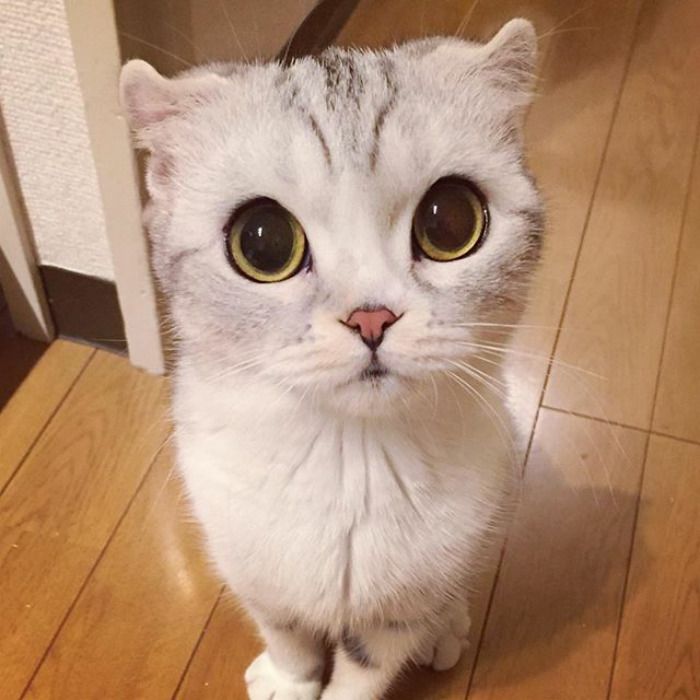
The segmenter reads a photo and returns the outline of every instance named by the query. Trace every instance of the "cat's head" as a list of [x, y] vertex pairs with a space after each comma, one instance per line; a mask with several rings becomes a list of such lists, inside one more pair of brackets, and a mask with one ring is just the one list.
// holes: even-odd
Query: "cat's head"
[[122, 100], [140, 145], [151, 151], [146, 179], [151, 199], [147, 212], [155, 272], [168, 299], [183, 363], [198, 363], [202, 372], [222, 382], [233, 376], [251, 375], [357, 415], [390, 409], [437, 373], [458, 371], [458, 363], [479, 352], [485, 329], [517, 322], [540, 245], [542, 231], [540, 198], [524, 164], [521, 133], [523, 113], [531, 98], [536, 49], [535, 31], [526, 20], [512, 20], [485, 45], [450, 38], [420, 39], [382, 52], [330, 49], [319, 57], [296, 60], [290, 65], [209, 65], [167, 80], [142, 61], [129, 62], [122, 72]]

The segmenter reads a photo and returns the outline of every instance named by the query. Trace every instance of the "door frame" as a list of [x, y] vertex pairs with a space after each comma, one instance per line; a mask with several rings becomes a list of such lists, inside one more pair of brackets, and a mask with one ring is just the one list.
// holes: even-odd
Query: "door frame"
[[129, 357], [132, 364], [153, 373], [164, 373], [164, 359], [154, 283], [149, 264], [147, 244], [142, 221], [138, 174], [129, 129], [119, 104], [118, 83], [121, 59], [112, 0], [64, 0], [76, 68], [85, 107], [85, 114], [102, 202], [119, 303], [123, 317]]
[[0, 113], [0, 283], [7, 303], [14, 328], [23, 335], [48, 343], [54, 338], [55, 332], [46, 297], [39, 273], [31, 238], [27, 215], [19, 186], [3, 120]]

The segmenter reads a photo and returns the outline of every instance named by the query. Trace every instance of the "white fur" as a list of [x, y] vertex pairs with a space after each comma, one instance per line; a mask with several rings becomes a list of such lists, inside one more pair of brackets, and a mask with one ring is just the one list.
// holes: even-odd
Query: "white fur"
[[[283, 621], [302, 619], [312, 628], [339, 634], [344, 624], [372, 620], [423, 620], [441, 600], [445, 590], [459, 589], [465, 570], [475, 565], [479, 546], [500, 518], [504, 498], [512, 489], [508, 449], [489, 414], [440, 382], [440, 402], [435, 406], [429, 397], [411, 404], [411, 414], [376, 419], [337, 416], [271, 389], [261, 393], [260, 387], [239, 379], [235, 386], [214, 388], [187, 375], [180, 377], [175, 406], [179, 457], [195, 512], [204, 525], [214, 559], [227, 580], [243, 599]], [[461, 422], [471, 427], [467, 434], [459, 435]], [[495, 407], [494, 396], [484, 393]]]
[[[335, 52], [322, 63], [307, 58], [285, 69], [276, 65], [201, 68], [169, 81], [140, 61], [126, 65], [122, 79], [123, 100], [141, 143], [151, 151], [148, 180], [151, 202], [148, 215], [156, 272], [169, 301], [178, 347], [174, 400], [178, 461], [215, 565], [259, 624], [270, 650], [253, 663], [247, 675], [251, 700], [317, 698], [320, 688], [322, 637], [338, 643], [335, 672], [322, 700], [370, 700], [380, 696], [408, 658], [421, 659], [437, 669], [454, 666], [467, 638], [466, 584], [480, 563], [485, 543], [507, 520], [515, 484], [509, 443], [512, 426], [501, 389], [500, 353], [479, 350], [474, 344], [495, 342], [487, 324], [516, 322], [534, 258], [532, 219], [539, 211], [539, 196], [522, 163], [519, 131], [523, 107], [529, 99], [534, 51], [533, 27], [515, 19], [485, 46], [449, 39], [413, 43], [384, 53]], [[293, 212], [305, 229], [313, 259], [313, 268], [278, 284], [258, 285], [237, 275], [224, 256], [222, 230], [233, 209], [254, 196], [272, 197]], [[487, 198], [491, 220], [488, 238], [475, 255], [449, 263], [411, 259], [410, 224], [417, 202], [434, 180], [456, 174], [475, 181]], [[403, 315], [390, 329], [377, 355], [392, 374], [375, 383], [359, 379], [369, 354], [357, 335], [338, 322], [363, 303], [380, 303]]]
[[316, 679], [306, 681], [296, 679], [293, 675], [282, 670], [272, 661], [268, 653], [265, 652], [258, 656], [246, 671], [245, 678], [248, 689], [250, 700], [269, 700], [273, 697], [277, 700], [317, 700], [321, 692], [321, 681]]

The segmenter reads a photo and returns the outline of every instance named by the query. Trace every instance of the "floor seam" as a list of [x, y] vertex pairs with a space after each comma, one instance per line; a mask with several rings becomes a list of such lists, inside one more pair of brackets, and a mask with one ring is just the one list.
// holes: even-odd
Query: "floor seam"
[[[625, 576], [620, 604], [612, 661], [608, 681], [608, 685], [606, 699], [610, 700], [613, 690], [613, 686], [620, 646], [620, 637], [623, 628], [631, 566], [634, 556], [635, 544], [637, 540], [637, 529], [642, 503], [642, 495], [651, 439], [655, 433], [652, 429], [656, 412], [657, 399], [661, 382], [662, 367], [667, 344], [667, 337], [673, 300], [675, 295], [676, 280], [685, 230], [686, 219], [694, 181], [693, 175], [698, 153], [698, 146], [700, 142], [700, 114], [697, 119], [697, 123], [690, 168], [688, 175], [684, 202], [681, 219], [681, 224], [671, 283], [671, 291], [668, 302], [663, 330], [663, 341], [655, 381], [652, 404], [652, 412], [650, 420], [650, 429], [647, 435], [639, 485], [639, 489]], [[699, 444], [688, 440], [692, 444]]]
[[617, 427], [646, 433], [653, 432], [648, 428], [642, 427], [604, 418], [597, 416], [585, 413], [562, 408], [553, 405], [542, 403], [541, 408], [574, 417], [603, 423], [611, 427]]
[[171, 696], [171, 700], [176, 699], [187, 676], [193, 661], [198, 651], [215, 612], [219, 606], [225, 590], [225, 584], [220, 586], [219, 592], [205, 621], [201, 631], [192, 649], [188, 659], [183, 669], [177, 684]]
[[616, 124], [623, 95], [637, 42], [641, 20], [644, 0], [640, 0], [627, 58], [620, 80], [617, 96], [610, 120], [610, 124], [601, 155], [600, 163], [596, 175], [594, 185], [584, 220], [580, 238], [570, 275], [561, 312], [559, 316], [559, 322], [556, 326], [556, 331], [554, 340], [540, 398], [540, 406], [543, 403], [551, 376], [552, 366], [556, 356], [567, 312], [574, 283], [591, 218], [592, 213], [599, 189], [603, 171], [606, 164], [613, 132]]
[[608, 678], [606, 700], [610, 700], [618, 655], [620, 635], [622, 630], [626, 605], [631, 566], [634, 554], [637, 529], [641, 508], [643, 487], [646, 470], [651, 434], [647, 433], [638, 483], [637, 497], [630, 535], [630, 541], [625, 570], [625, 574], [618, 607], [617, 622], [615, 634], [615, 641]]
[[0, 489], [0, 499], [1, 499], [19, 473], [41, 438], [51, 424], [58, 413], [72, 393], [75, 387], [93, 360], [96, 354], [96, 350], [93, 350], [76, 376], [69, 386], [60, 400], [28, 447], [15, 468], [4, 485]]
[[25, 685], [19, 697], [22, 700], [26, 696], [50, 652], [83, 594], [88, 584], [104, 557], [143, 486], [148, 476], [151, 472], [159, 456], [170, 440], [167, 435], [158, 449], [153, 456], [122, 512], [95, 561], [90, 568], [72, 601], [66, 611], [35, 667], [29, 679]]
[[[481, 627], [478, 640], [476, 642], [476, 649], [464, 693], [464, 700], [467, 700], [472, 688], [473, 681], [481, 651], [482, 644], [501, 572], [501, 568], [508, 544], [508, 537], [506, 534], [499, 556]], [[527, 445], [520, 464], [520, 480], [524, 479], [526, 467], [539, 418], [540, 410], [539, 403], [528, 438]], [[552, 59], [554, 42], [550, 40], [547, 45], [546, 54], [542, 61], [541, 68], [542, 73]], [[542, 393], [539, 398], [541, 404]], [[473, 6], [470, 13], [474, 10]], [[550, 352], [550, 360], [552, 356]]]
[[[474, 676], [476, 671], [482, 647], [483, 641], [501, 573], [502, 564], [506, 554], [509, 540], [507, 532], [506, 537], [501, 549], [493, 581], [480, 632], [476, 650], [471, 668], [465, 693], [464, 700], [467, 700], [472, 688]], [[522, 483], [525, 477], [527, 465], [529, 460], [536, 430], [540, 419], [540, 408], [538, 407], [525, 451], [523, 457], [520, 478]]]
[[663, 338], [655, 382], [650, 423], [650, 429], [653, 429], [657, 406], [657, 402], [660, 385], [664, 359], [667, 348], [667, 340], [673, 304], [676, 293], [676, 286], [682, 246], [685, 238], [688, 212], [693, 190], [695, 170], [699, 153], [700, 135], [700, 110], [699, 110], [696, 127], [690, 166], [687, 180], [686, 191], [681, 215], [680, 230], [671, 281], [671, 291], [668, 301], [663, 329]]

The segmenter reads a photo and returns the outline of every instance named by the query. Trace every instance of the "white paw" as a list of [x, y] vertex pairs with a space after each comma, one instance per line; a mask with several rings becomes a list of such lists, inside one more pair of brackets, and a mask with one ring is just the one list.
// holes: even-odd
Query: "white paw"
[[245, 676], [248, 692], [249, 700], [317, 700], [321, 692], [321, 682], [317, 680], [311, 680], [307, 681], [296, 679], [290, 674], [277, 668], [266, 651], [253, 661], [246, 671]]
[[462, 654], [469, 644], [468, 639], [471, 622], [466, 604], [459, 604], [455, 603], [451, 608], [443, 628], [436, 636], [429, 639], [421, 648], [416, 657], [416, 661], [421, 665], [429, 667], [436, 671], [445, 671], [454, 667], [458, 662]]

